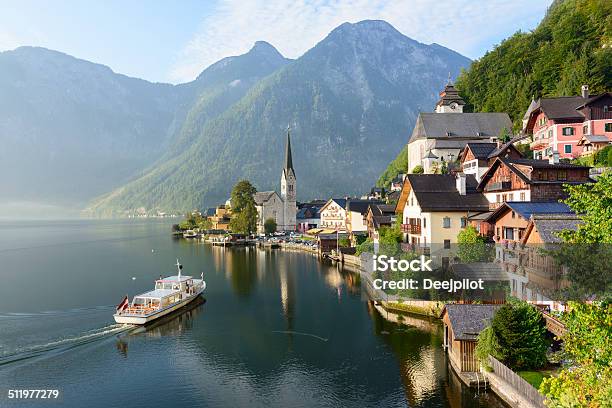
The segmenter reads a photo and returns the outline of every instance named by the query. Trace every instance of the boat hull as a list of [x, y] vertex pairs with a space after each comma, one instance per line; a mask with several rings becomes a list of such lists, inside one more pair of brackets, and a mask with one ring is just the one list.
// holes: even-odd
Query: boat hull
[[197, 298], [203, 293], [205, 286], [202, 289], [193, 295], [163, 309], [147, 315], [121, 314], [115, 314], [113, 315], [115, 322], [121, 324], [144, 325], [172, 313], [185, 306]]

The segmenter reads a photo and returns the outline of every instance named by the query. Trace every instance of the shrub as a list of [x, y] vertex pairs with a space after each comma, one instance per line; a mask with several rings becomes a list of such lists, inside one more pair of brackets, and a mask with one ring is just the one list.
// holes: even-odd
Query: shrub
[[412, 169], [412, 173], [417, 174], [422, 174], [424, 173], [424, 169], [422, 165], [417, 165]]

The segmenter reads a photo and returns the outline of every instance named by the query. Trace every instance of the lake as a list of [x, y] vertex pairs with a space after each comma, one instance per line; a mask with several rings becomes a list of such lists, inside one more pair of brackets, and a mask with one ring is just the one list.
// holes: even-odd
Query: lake
[[[200, 242], [171, 238], [169, 222], [128, 220], [118, 221], [3, 221], [0, 225], [0, 406], [133, 407], [205, 406], [328, 407], [499, 407], [503, 406], [491, 393], [478, 393], [463, 386], [448, 365], [442, 346], [441, 330], [438, 322], [406, 316], [403, 324], [390, 323], [361, 295], [358, 276], [305, 253], [256, 249], [223, 249]], [[114, 306], [125, 296], [148, 291], [160, 275], [174, 274], [177, 257], [184, 266], [183, 274], [198, 276], [203, 272], [208, 285], [201, 302], [146, 329], [127, 328], [113, 323]], [[59, 389], [59, 400], [17, 401], [7, 399], [8, 389], [43, 389]]]

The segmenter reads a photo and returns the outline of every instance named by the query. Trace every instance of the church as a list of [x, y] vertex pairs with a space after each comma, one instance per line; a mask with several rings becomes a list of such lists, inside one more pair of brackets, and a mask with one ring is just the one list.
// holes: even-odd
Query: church
[[296, 193], [296, 176], [293, 168], [291, 147], [290, 134], [288, 129], [287, 134], [284, 165], [281, 176], [281, 191], [280, 195], [275, 191], [267, 191], [255, 193], [254, 197], [256, 208], [258, 214], [257, 229], [257, 233], [265, 233], [264, 224], [267, 219], [274, 219], [277, 225], [277, 231], [296, 231], [296, 216], [297, 212]]
[[462, 111], [466, 103], [449, 79], [448, 83], [440, 94], [440, 98], [435, 107], [435, 111], [430, 113], [421, 112], [417, 118], [413, 132], [408, 143], [408, 153], [409, 173], [418, 165], [423, 167], [425, 173], [433, 173], [435, 167], [444, 161], [451, 162], [457, 160], [462, 149], [469, 143], [485, 143], [496, 142], [501, 134], [505, 132], [512, 133], [512, 123], [507, 113], [485, 112], [466, 113]]

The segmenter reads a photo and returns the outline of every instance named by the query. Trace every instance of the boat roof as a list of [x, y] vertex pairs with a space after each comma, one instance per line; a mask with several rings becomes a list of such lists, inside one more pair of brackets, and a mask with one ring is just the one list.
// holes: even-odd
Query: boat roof
[[168, 289], [158, 289], [151, 291], [140, 294], [134, 297], [137, 298], [161, 299], [165, 297], [170, 296], [179, 292], [178, 290]]
[[168, 276], [161, 279], [156, 280], [156, 282], [163, 282], [167, 283], [174, 282], [184, 282], [188, 280], [192, 279], [192, 276], [180, 275], [182, 276], [175, 275], [173, 276]]

